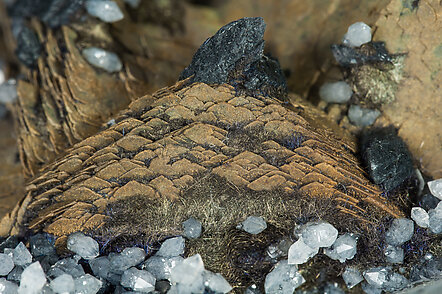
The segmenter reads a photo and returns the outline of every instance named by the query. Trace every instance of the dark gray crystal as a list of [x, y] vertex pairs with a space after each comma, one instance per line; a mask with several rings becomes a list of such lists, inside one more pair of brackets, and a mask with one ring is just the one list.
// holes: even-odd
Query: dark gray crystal
[[41, 46], [38, 38], [35, 32], [27, 27], [23, 27], [21, 31], [17, 37], [17, 48], [15, 51], [17, 57], [22, 63], [31, 68], [35, 66], [40, 55], [41, 51]]
[[17, 236], [9, 236], [9, 237], [1, 242], [0, 243], [0, 253], [3, 253], [5, 248], [15, 248], [19, 243]]
[[217, 84], [228, 83], [234, 86], [239, 91], [254, 95], [269, 95], [284, 98], [287, 93], [287, 87], [285, 78], [277, 60], [263, 54], [264, 46], [264, 42], [263, 38], [266, 25], [261, 17], [243, 18], [225, 25], [213, 36], [209, 38], [202, 44], [193, 57], [192, 61], [188, 67], [180, 74], [180, 80], [193, 76], [191, 82], [201, 82], [209, 84]]
[[369, 63], [380, 63], [391, 62], [392, 58], [385, 47], [385, 42], [372, 42], [365, 45], [360, 48], [354, 48], [339, 44], [335, 44], [331, 46], [331, 49], [336, 61], [343, 67], [349, 67], [358, 66]]
[[411, 177], [414, 172], [412, 158], [403, 140], [398, 136], [393, 128], [373, 128], [362, 133], [361, 144], [361, 153], [369, 174], [373, 181], [380, 186], [386, 191], [390, 191], [399, 186], [406, 180]]

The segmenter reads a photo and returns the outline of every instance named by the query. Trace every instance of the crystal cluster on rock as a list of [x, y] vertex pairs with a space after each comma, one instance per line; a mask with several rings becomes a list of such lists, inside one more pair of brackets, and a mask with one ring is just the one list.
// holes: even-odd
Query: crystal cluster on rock
[[404, 257], [404, 252], [403, 248], [394, 246], [388, 244], [384, 249], [384, 254], [386, 258], [386, 261], [390, 263], [396, 263], [400, 264], [403, 263]]
[[380, 115], [381, 114], [379, 110], [375, 109], [373, 109], [363, 108], [358, 105], [351, 105], [349, 108], [348, 113], [348, 117], [351, 122], [357, 126], [365, 127], [368, 126], [372, 125], [375, 121]]
[[265, 230], [267, 228], [267, 224], [265, 220], [261, 217], [253, 216], [249, 216], [248, 218], [241, 223], [238, 227], [251, 234], [258, 234]]
[[202, 227], [201, 222], [196, 219], [192, 217], [183, 222], [183, 226], [184, 232], [183, 231], [184, 236], [190, 239], [194, 239], [198, 238], [201, 234], [202, 230]]
[[442, 200], [442, 177], [441, 179], [438, 179], [431, 181], [430, 180], [427, 184], [430, 191], [432, 195], [436, 197], [440, 200]]
[[267, 294], [287, 293], [293, 293], [295, 289], [305, 283], [305, 279], [303, 277], [298, 271], [298, 269], [296, 265], [289, 264], [287, 260], [283, 260], [278, 262], [272, 271], [266, 276], [265, 281], [264, 287]]
[[121, 279], [121, 285], [125, 287], [129, 288], [135, 291], [143, 292], [147, 293], [153, 291], [155, 288], [155, 284], [156, 280], [154, 276], [149, 272], [145, 270], [139, 270], [133, 267], [123, 272]]
[[339, 82], [327, 83], [323, 84], [320, 89], [319, 92], [321, 99], [329, 103], [345, 103], [349, 101], [353, 93], [353, 92], [348, 84], [344, 81], [337, 81]]
[[434, 233], [438, 234], [442, 233], [442, 201], [440, 201], [436, 207], [434, 209], [430, 209], [428, 213], [429, 215], [429, 229]]
[[348, 27], [347, 33], [344, 35], [343, 40], [343, 44], [350, 47], [358, 47], [366, 43], [370, 42], [372, 37], [371, 33], [371, 29], [368, 25], [363, 22], [356, 22]]
[[386, 243], [391, 245], [398, 246], [408, 241], [412, 238], [414, 231], [414, 224], [412, 220], [404, 218], [400, 218], [398, 219], [394, 219], [390, 227], [385, 234], [385, 239]]
[[347, 287], [347, 288], [351, 289], [352, 288], [358, 284], [363, 281], [363, 279], [362, 275], [359, 270], [353, 267], [347, 267], [342, 275], [342, 276]]
[[69, 236], [67, 242], [67, 248], [73, 252], [79, 255], [85, 259], [91, 259], [97, 257], [99, 254], [99, 246], [97, 242], [93, 238], [86, 236], [82, 233], [78, 232], [79, 233], [74, 233]]
[[317, 223], [309, 223], [302, 227], [299, 233], [299, 238], [294, 244], [290, 246], [288, 253], [288, 264], [300, 264], [305, 263], [309, 259], [314, 256], [318, 253], [320, 247], [329, 247], [333, 245], [336, 240], [338, 235], [338, 231], [330, 224], [326, 222], [321, 222]]
[[415, 222], [417, 225], [421, 227], [426, 228], [429, 226], [429, 214], [421, 207], [413, 207], [411, 211], [411, 217]]
[[94, 47], [90, 47], [82, 50], [83, 55], [89, 63], [110, 73], [117, 72], [122, 69], [122, 64], [118, 56], [114, 53], [100, 48]]
[[88, 13], [92, 16], [96, 17], [105, 22], [111, 23], [119, 21], [123, 19], [124, 17], [123, 13], [115, 2], [110, 0], [88, 0], [85, 4], [86, 9]]
[[366, 270], [363, 275], [367, 283], [376, 288], [387, 291], [396, 291], [402, 289], [408, 285], [409, 281], [405, 277], [400, 274], [396, 273], [389, 267], [377, 267]]
[[334, 243], [329, 249], [325, 249], [325, 254], [334, 260], [338, 260], [342, 263], [348, 259], [352, 259], [355, 255], [357, 250], [357, 241], [356, 237], [351, 234], [346, 233], [338, 238]]

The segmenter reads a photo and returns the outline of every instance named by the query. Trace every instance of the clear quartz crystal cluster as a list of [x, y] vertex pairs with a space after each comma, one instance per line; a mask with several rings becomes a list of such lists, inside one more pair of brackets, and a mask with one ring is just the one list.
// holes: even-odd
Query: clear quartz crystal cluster
[[[164, 241], [157, 252], [152, 256], [146, 259], [147, 254], [143, 248], [133, 247], [125, 248], [119, 253], [111, 253], [106, 256], [99, 256], [99, 244], [92, 238], [78, 232], [70, 235], [67, 241], [67, 248], [75, 254], [72, 258], [58, 259], [52, 242], [44, 235], [36, 235], [30, 238], [31, 253], [22, 242], [15, 242], [14, 236], [0, 244], [1, 249], [5, 243], [16, 244], [14, 248], [5, 248], [0, 255], [0, 294], [19, 293], [25, 294], [40, 293], [79, 293], [84, 294], [107, 293], [111, 291], [119, 293], [152, 293], [161, 284], [167, 293], [228, 293], [233, 289], [226, 280], [219, 274], [205, 269], [201, 258], [198, 254], [184, 259], [185, 239], [181, 236], [173, 237]], [[191, 228], [191, 237], [197, 237], [201, 232], [201, 223], [193, 218], [191, 222], [183, 223], [183, 227]], [[88, 264], [90, 268], [85, 271], [84, 264]], [[92, 270], [93, 275], [86, 272]]]

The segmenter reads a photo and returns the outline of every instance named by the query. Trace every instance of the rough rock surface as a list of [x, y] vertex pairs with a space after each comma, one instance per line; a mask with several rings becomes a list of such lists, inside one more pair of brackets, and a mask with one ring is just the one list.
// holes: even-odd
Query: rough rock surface
[[[180, 225], [189, 213], [201, 220], [208, 233], [219, 237], [248, 215], [260, 215], [285, 229], [293, 228], [296, 219], [311, 214], [333, 223], [339, 228], [345, 227], [368, 236], [385, 216], [398, 216], [402, 214], [399, 209], [380, 196], [381, 191], [369, 182], [350, 150], [355, 148], [353, 143], [321, 126], [324, 122], [313, 110], [298, 103], [293, 110], [286, 108], [274, 98], [236, 96], [234, 88], [228, 85], [214, 86], [198, 83], [187, 86], [186, 81], [136, 100], [116, 120], [116, 124], [77, 144], [64, 156], [46, 168], [28, 184], [26, 197], [0, 224], [1, 234], [22, 234], [25, 230], [42, 231], [58, 236], [57, 247], [64, 246], [68, 234], [78, 231], [86, 232], [102, 240], [116, 240], [123, 235], [125, 240], [140, 236], [151, 236], [145, 241], [177, 234], [181, 230]], [[236, 264], [217, 269], [230, 278], [237, 276]], [[216, 264], [223, 255], [211, 248]], [[214, 227], [213, 219], [219, 212], [224, 216]], [[217, 205], [211, 205], [209, 201], [216, 201]], [[226, 214], [224, 208], [233, 213]], [[225, 247], [215, 250], [229, 250]]]
[[442, 171], [440, 163], [442, 162], [442, 138], [441, 134], [442, 116], [440, 112], [442, 108], [442, 99], [440, 99], [440, 85], [442, 81], [441, 61], [442, 49], [439, 38], [433, 37], [442, 30], [440, 1], [432, 0], [428, 1], [392, 1], [385, 9], [376, 23], [377, 29], [373, 39], [386, 42], [388, 51], [394, 53], [406, 53], [403, 70], [405, 78], [396, 92], [396, 97], [395, 101], [382, 107], [385, 118], [391, 123], [399, 129], [398, 134], [404, 139], [412, 154], [421, 164], [421, 170], [435, 178], [442, 178]]

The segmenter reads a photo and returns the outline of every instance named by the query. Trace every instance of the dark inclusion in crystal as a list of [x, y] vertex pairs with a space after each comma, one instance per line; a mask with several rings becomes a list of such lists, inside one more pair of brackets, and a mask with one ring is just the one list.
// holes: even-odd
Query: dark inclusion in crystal
[[19, 18], [36, 17], [49, 26], [53, 28], [69, 23], [78, 10], [83, 6], [84, 0], [16, 0], [8, 9], [8, 14], [12, 17]]
[[341, 67], [350, 67], [359, 66], [365, 64], [381, 63], [392, 62], [392, 56], [390, 55], [385, 47], [385, 42], [371, 42], [363, 45], [359, 48], [354, 48], [350, 47], [340, 44], [335, 44], [331, 46], [331, 49], [335, 59]]
[[20, 32], [17, 37], [17, 47], [15, 53], [20, 61], [24, 64], [29, 67], [35, 67], [41, 52], [41, 46], [38, 38], [35, 32], [28, 28], [29, 27], [24, 26]]
[[413, 175], [414, 171], [412, 158], [405, 143], [396, 133], [395, 128], [373, 128], [363, 132], [361, 138], [361, 154], [370, 176], [374, 182], [382, 187], [386, 191], [390, 191], [398, 187]]
[[203, 82], [209, 84], [217, 84], [228, 83], [234, 86], [240, 92], [251, 95], [267, 95], [283, 99], [287, 96], [287, 86], [285, 78], [278, 61], [271, 57], [264, 55], [264, 42], [263, 38], [266, 25], [261, 17], [244, 18], [230, 23], [224, 26], [213, 36], [209, 38], [202, 44], [193, 57], [192, 61], [188, 67], [184, 69], [180, 76], [180, 80], [193, 76], [191, 82]]

